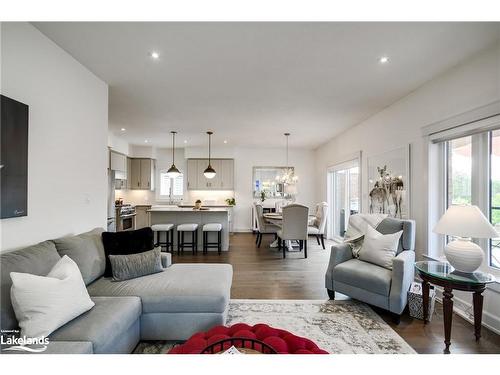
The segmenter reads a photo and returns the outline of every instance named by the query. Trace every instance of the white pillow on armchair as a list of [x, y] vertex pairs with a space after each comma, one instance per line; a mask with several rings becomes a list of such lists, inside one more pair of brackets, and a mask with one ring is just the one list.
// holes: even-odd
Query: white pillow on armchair
[[402, 230], [392, 234], [382, 234], [370, 226], [367, 227], [363, 242], [358, 254], [358, 259], [367, 262], [375, 264], [388, 269], [392, 269], [392, 263], [398, 249], [400, 238], [403, 232]]

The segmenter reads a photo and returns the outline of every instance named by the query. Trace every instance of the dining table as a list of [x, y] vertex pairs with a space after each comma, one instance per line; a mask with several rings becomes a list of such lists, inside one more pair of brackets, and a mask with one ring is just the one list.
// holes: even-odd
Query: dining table
[[[282, 213], [272, 212], [270, 213], [264, 213], [263, 216], [265, 220], [271, 224], [278, 225], [276, 226], [282, 227], [283, 216]], [[292, 241], [288, 240], [285, 240], [285, 245], [289, 251], [294, 251]], [[272, 248], [277, 248], [279, 239], [275, 239], [269, 246]]]

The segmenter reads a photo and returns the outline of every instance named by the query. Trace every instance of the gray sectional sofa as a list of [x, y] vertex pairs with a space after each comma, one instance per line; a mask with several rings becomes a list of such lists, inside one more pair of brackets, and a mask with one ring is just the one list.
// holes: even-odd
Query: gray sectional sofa
[[215, 325], [225, 324], [228, 310], [232, 280], [232, 266], [228, 264], [171, 264], [170, 254], [162, 253], [163, 272], [119, 282], [103, 277], [105, 266], [105, 257], [101, 237], [102, 229], [95, 230], [75, 236], [48, 241], [29, 247], [1, 254], [1, 330], [17, 330], [18, 324], [10, 300], [11, 279], [10, 272], [24, 272], [45, 276], [63, 255], [67, 255], [76, 262], [79, 267], [91, 298], [96, 303], [92, 309], [64, 325], [50, 335], [50, 343], [45, 353], [131, 353], [140, 340], [185, 340], [197, 331], [206, 330]]

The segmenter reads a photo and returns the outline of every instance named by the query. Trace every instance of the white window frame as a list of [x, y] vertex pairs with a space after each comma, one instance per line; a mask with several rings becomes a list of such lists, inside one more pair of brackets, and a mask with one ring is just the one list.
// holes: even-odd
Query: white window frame
[[162, 174], [163, 174], [167, 173], [167, 169], [163, 169], [158, 171], [158, 179], [157, 177], [158, 185], [156, 191], [157, 192], [156, 197], [157, 201], [163, 202], [174, 201], [178, 201], [183, 200], [184, 196], [186, 180], [185, 182], [185, 175], [183, 174], [179, 175], [183, 178], [183, 182], [182, 194], [180, 195], [172, 195], [173, 183], [174, 178], [170, 178], [170, 191], [168, 195], [162, 195], [161, 193], [161, 189], [162, 177], [161, 179]]
[[[358, 182], [359, 212], [362, 212], [362, 206], [361, 171], [362, 173], [361, 164], [361, 153], [357, 153], [349, 157], [349, 159], [333, 166], [327, 168], [327, 201], [329, 209], [328, 208], [327, 229], [327, 238], [330, 239], [339, 241], [343, 238], [334, 233], [334, 214], [336, 211], [335, 197], [334, 199], [335, 191], [334, 186], [335, 172], [348, 169], [355, 167], [358, 167]], [[346, 186], [349, 182], [349, 179], [346, 179]], [[349, 196], [345, 198], [349, 201]]]
[[[490, 183], [491, 177], [490, 154], [490, 135], [492, 131], [500, 128], [500, 115], [467, 124], [463, 127], [458, 127], [433, 135], [429, 136], [429, 201], [428, 244], [429, 249], [427, 257], [435, 259], [444, 259], [443, 249], [446, 243], [446, 236], [434, 234], [432, 230], [440, 216], [447, 210], [447, 175], [448, 171], [447, 164], [447, 141], [468, 136], [472, 136], [472, 161], [471, 186], [472, 204], [477, 205], [489, 220], [490, 216]], [[477, 239], [473, 241], [480, 246], [485, 253], [484, 261], [479, 270], [500, 277], [500, 269], [490, 266], [490, 239]], [[500, 285], [496, 284], [489, 287], [500, 291]], [[436, 206], [431, 203], [433, 199], [438, 201]]]

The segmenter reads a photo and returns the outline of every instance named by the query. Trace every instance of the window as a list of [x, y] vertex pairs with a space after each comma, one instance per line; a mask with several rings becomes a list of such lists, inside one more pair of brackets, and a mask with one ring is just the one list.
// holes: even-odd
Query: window
[[166, 171], [160, 171], [160, 180], [159, 199], [174, 198], [182, 198], [183, 194], [184, 179], [182, 174], [175, 178], [171, 178], [167, 175]]
[[328, 197], [329, 203], [328, 238], [339, 238], [343, 237], [345, 232], [350, 215], [360, 212], [359, 171], [359, 162], [357, 159], [350, 162], [344, 163], [330, 169], [328, 175]]
[[[438, 143], [443, 150], [442, 155], [444, 159], [445, 182], [442, 197], [444, 203], [441, 207], [442, 213], [448, 207], [455, 204], [470, 204], [477, 205], [490, 220], [497, 230], [500, 230], [500, 130], [494, 130], [463, 137], [457, 138]], [[488, 251], [487, 262], [486, 266], [492, 267], [500, 270], [500, 238], [494, 239], [475, 239], [479, 245]], [[441, 237], [441, 248], [450, 238]]]
[[[500, 232], [500, 130], [491, 132], [490, 139], [490, 218], [490, 222], [494, 225], [498, 232]], [[490, 240], [490, 265], [493, 267], [500, 268], [500, 238]]]
[[447, 142], [447, 208], [451, 205], [466, 204], [472, 204], [472, 140], [470, 136], [453, 140]]

